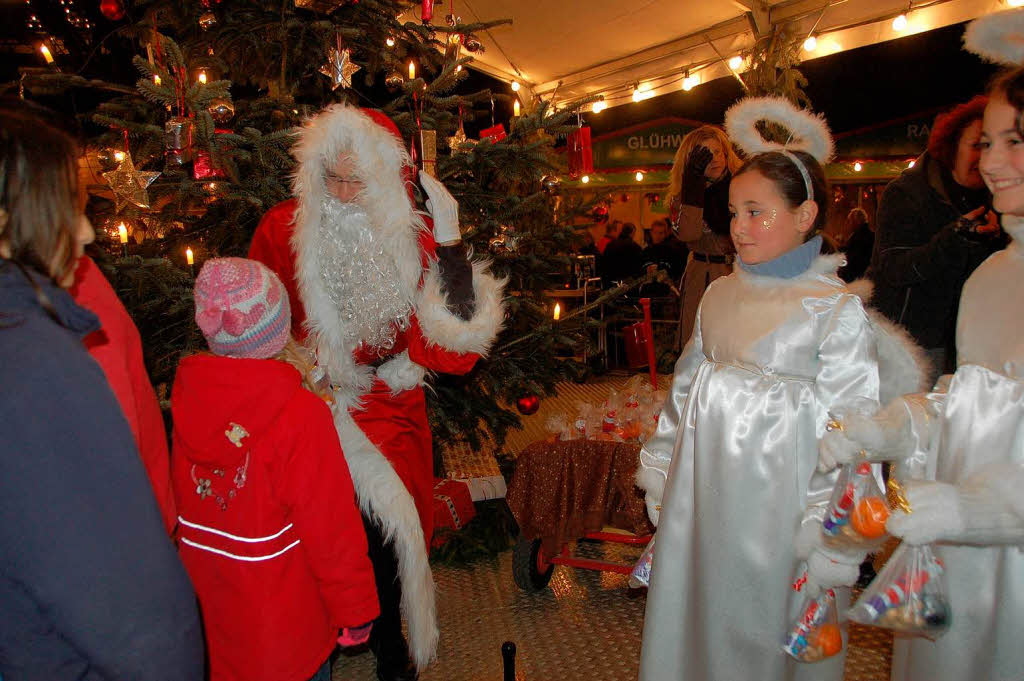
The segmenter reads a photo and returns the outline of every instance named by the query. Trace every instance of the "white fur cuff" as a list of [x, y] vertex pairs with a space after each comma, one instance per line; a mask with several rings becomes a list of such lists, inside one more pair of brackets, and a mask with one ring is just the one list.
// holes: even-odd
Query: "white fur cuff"
[[409, 390], [423, 383], [425, 369], [411, 360], [408, 351], [404, 351], [386, 362], [377, 369], [377, 376], [388, 385], [393, 395]]
[[436, 262], [431, 263], [416, 299], [416, 314], [424, 335], [428, 342], [454, 352], [475, 354], [486, 356], [503, 325], [505, 313], [502, 297], [506, 280], [498, 280], [487, 272], [487, 262], [473, 262], [473, 287], [475, 298], [475, 312], [469, 320], [463, 320], [448, 310]]

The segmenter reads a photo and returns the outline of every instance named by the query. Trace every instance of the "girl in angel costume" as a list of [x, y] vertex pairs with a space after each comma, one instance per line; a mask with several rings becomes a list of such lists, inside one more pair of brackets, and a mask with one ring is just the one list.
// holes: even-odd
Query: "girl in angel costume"
[[[820, 527], [837, 474], [816, 472], [818, 445], [831, 411], [847, 406], [873, 411], [881, 400], [917, 387], [921, 375], [910, 343], [896, 329], [868, 315], [860, 297], [848, 291], [836, 273], [844, 258], [820, 253], [829, 197], [822, 166], [832, 154], [832, 143], [825, 122], [777, 98], [745, 99], [726, 112], [726, 131], [748, 158], [732, 179], [729, 194], [732, 234], [738, 256], [734, 274], [712, 282], [699, 307], [695, 330], [675, 368], [673, 384], [654, 435], [642, 448], [638, 483], [646, 492], [648, 512], [658, 529], [643, 635], [640, 680], [763, 681], [841, 679], [843, 655], [812, 665], [799, 663], [781, 652], [784, 635], [804, 596], [792, 587], [815, 589], [853, 584], [864, 554], [830, 550], [823, 545]], [[792, 133], [786, 146], [765, 141], [754, 126], [760, 120], [780, 124]], [[849, 597], [843, 588], [836, 593], [841, 603]], [[880, 369], [882, 361], [901, 370]]]
[[[952, 376], [943, 376], [933, 391], [899, 398], [873, 417], [851, 413], [842, 420], [842, 429], [829, 432], [821, 443], [821, 470], [862, 457], [894, 461], [899, 478], [913, 478], [905, 484], [911, 513], [895, 512], [888, 521], [887, 530], [911, 544], [936, 542], [935, 553], [945, 566], [952, 616], [952, 628], [938, 641], [897, 639], [894, 647], [892, 680], [960, 681], [970, 679], [1007, 681], [1024, 679], [1024, 646], [1020, 645], [1024, 622], [1024, 398], [1024, 307], [1016, 290], [1024, 284], [1024, 135], [1021, 124], [1024, 102], [1024, 10], [1015, 10], [981, 17], [970, 25], [964, 38], [968, 49], [987, 59], [1017, 67], [996, 79], [984, 114], [980, 168], [1006, 231], [1013, 239], [1006, 249], [989, 257], [968, 279], [962, 291], [957, 326], [957, 369]], [[977, 228], [964, 223], [964, 231]]]

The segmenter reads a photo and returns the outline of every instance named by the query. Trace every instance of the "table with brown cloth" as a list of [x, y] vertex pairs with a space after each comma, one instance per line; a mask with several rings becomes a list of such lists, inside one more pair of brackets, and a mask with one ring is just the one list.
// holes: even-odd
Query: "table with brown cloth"
[[651, 534], [654, 529], [647, 518], [643, 493], [635, 485], [634, 476], [639, 463], [640, 444], [622, 443], [578, 439], [566, 441], [538, 441], [524, 449], [517, 458], [515, 472], [509, 485], [506, 500], [519, 525], [523, 537], [530, 540], [541, 538], [543, 552], [549, 556], [557, 555], [567, 543], [608, 526], [642, 535]]

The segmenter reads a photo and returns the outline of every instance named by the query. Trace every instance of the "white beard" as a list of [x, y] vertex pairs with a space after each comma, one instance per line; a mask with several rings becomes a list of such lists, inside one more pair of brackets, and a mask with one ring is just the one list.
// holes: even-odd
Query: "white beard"
[[367, 213], [358, 204], [342, 202], [332, 197], [322, 201], [320, 222], [318, 272], [327, 295], [334, 305], [348, 345], [353, 348], [361, 344], [370, 348], [390, 349], [394, 344], [397, 333], [408, 328], [413, 302], [411, 298], [403, 294], [399, 263], [392, 245], [380, 239], [374, 230]]

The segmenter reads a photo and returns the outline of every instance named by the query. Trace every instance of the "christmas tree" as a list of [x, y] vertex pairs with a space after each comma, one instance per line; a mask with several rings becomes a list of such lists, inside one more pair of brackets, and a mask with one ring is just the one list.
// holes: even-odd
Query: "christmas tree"
[[[52, 71], [24, 73], [19, 84], [29, 99], [82, 90], [92, 92], [97, 105], [81, 115], [90, 139], [86, 157], [93, 200], [89, 207], [107, 256], [100, 261], [141, 330], [150, 375], [164, 397], [179, 358], [204, 347], [192, 318], [191, 283], [205, 258], [245, 255], [254, 229], [267, 209], [289, 196], [290, 146], [301, 119], [338, 100], [381, 109], [396, 122], [414, 153], [429, 164], [431, 140], [437, 140], [436, 172], [459, 202], [464, 238], [476, 252], [492, 258], [495, 274], [508, 277], [508, 321], [489, 358], [465, 377], [442, 377], [431, 382], [430, 413], [436, 440], [478, 445], [482, 436], [499, 442], [520, 420], [512, 406], [519, 397], [548, 394], [559, 381], [579, 377], [584, 368], [572, 358], [587, 340], [580, 309], [555, 320], [544, 291], [564, 286], [568, 251], [591, 206], [559, 192], [557, 140], [578, 127], [582, 100], [556, 110], [541, 100], [523, 102], [522, 115], [506, 120], [514, 96], [486, 89], [467, 93], [467, 67], [480, 44], [473, 34], [502, 22], [467, 25], [452, 11], [442, 24], [427, 24], [430, 1], [414, 4], [392, 0], [224, 0], [142, 0], [127, 8], [115, 1], [127, 18], [107, 42], [112, 53], [130, 57], [138, 76], [135, 83], [106, 81], [84, 68], [76, 76]], [[590, 307], [622, 294], [622, 288], [607, 293]], [[479, 141], [467, 134], [482, 129]]]

